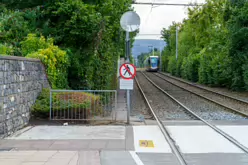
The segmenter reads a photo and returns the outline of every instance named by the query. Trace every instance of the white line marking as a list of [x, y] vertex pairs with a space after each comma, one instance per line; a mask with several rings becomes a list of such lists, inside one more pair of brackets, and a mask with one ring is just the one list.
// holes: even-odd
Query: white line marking
[[136, 153], [135, 151], [129, 151], [132, 157], [136, 163], [138, 165], [144, 165], [142, 161], [141, 161], [139, 157]]

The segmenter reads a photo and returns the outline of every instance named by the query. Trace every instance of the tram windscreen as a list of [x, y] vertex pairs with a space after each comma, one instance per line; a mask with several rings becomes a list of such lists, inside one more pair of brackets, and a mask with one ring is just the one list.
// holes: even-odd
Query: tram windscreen
[[156, 58], [151, 58], [151, 62], [152, 64], [156, 64], [158, 59]]
[[156, 58], [151, 58], [153, 57], [150, 58], [151, 64], [152, 67], [157, 67], [158, 59]]

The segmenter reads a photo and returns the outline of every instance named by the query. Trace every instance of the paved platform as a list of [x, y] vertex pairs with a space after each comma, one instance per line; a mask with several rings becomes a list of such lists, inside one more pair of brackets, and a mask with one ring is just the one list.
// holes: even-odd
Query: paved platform
[[[157, 125], [150, 125], [148, 126], [67, 126], [46, 126], [28, 127], [5, 139], [0, 140], [0, 165], [48, 165], [52, 164], [65, 165], [156, 165], [178, 165], [178, 161], [163, 136]], [[210, 128], [203, 125], [177, 125], [166, 125], [170, 134], [179, 148], [189, 165], [244, 165], [248, 164], [248, 155]], [[240, 125], [240, 123], [236, 125], [218, 125], [219, 128], [228, 133], [248, 148], [248, 140], [247, 135], [248, 129], [248, 125]]]
[[125, 133], [126, 129], [125, 126], [37, 126], [33, 127], [28, 127], [22, 130], [17, 132], [13, 135], [5, 139], [14, 139], [19, 140], [23, 139], [24, 140], [28, 139], [37, 140], [49, 140], [58, 139], [56, 140], [63, 139], [125, 139]]
[[0, 149], [30, 150], [92, 150], [100, 150], [104, 149], [109, 150], [134, 150], [133, 133], [133, 127], [129, 126], [96, 126], [92, 127], [80, 126], [39, 126], [35, 127], [29, 127], [14, 134], [12, 136], [0, 141]]

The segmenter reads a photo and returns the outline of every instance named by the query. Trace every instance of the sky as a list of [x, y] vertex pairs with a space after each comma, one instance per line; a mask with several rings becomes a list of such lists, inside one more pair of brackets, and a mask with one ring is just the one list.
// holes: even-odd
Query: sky
[[[141, 24], [139, 29], [140, 33], [139, 34], [141, 35], [137, 35], [135, 39], [160, 39], [161, 35], [160, 34], [162, 29], [165, 28], [169, 27], [169, 25], [171, 25], [173, 21], [177, 22], [181, 22], [184, 18], [187, 18], [187, 11], [186, 7], [182, 6], [155, 6], [155, 4], [152, 8], [152, 5], [138, 5], [134, 4], [133, 6], [135, 11], [139, 15], [141, 20]], [[184, 3], [182, 4], [193, 2], [199, 3], [203, 3], [206, 1], [204, 0], [136, 0], [136, 2], [148, 2], [169, 3]], [[156, 34], [154, 35], [143, 35], [145, 34]]]

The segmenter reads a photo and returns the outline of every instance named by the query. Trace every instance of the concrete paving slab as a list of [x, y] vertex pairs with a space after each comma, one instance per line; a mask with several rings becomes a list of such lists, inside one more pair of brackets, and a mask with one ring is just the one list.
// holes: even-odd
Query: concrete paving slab
[[50, 140], [45, 140], [47, 141], [42, 140], [44, 141], [37, 141], [34, 143], [32, 143], [30, 148], [37, 149], [46, 149], [51, 147], [51, 146], [54, 142]]
[[137, 154], [142, 162], [143, 162], [144, 165], [180, 165], [180, 164], [174, 154], [170, 153], [137, 153]]
[[78, 165], [79, 154], [77, 154], [79, 153], [75, 154], [71, 160], [68, 165]]
[[3, 159], [5, 160], [1, 159], [0, 160], [0, 165], [20, 165], [21, 163], [21, 161], [19, 160], [14, 159], [10, 160]]
[[[26, 139], [23, 143], [23, 140], [8, 140], [4, 145], [0, 145], [0, 151], [8, 148], [8, 150], [13, 150], [17, 151], [20, 150], [61, 150], [65, 151], [66, 150], [70, 151], [89, 150], [122, 150], [124, 151], [129, 149], [125, 147], [134, 148], [133, 146], [133, 142], [132, 140], [132, 144], [128, 144], [128, 146], [126, 140], [114, 139], [93, 139], [91, 140], [56, 140], [52, 141], [42, 140], [34, 140], [26, 141]], [[46, 144], [43, 147], [42, 144]], [[50, 144], [52, 145], [47, 145]]]
[[175, 141], [183, 153], [243, 153], [243, 151], [236, 147], [236, 146], [212, 129], [206, 126], [166, 126], [168, 129], [172, 137]]
[[21, 165], [44, 165], [46, 163], [42, 162], [23, 162], [25, 163], [21, 163]]
[[7, 148], [5, 147], [10, 148], [23, 148], [23, 147], [27, 148], [31, 148], [31, 146], [32, 146], [34, 142], [33, 141], [23, 140], [6, 140], [4, 144], [3, 142], [0, 146], [0, 148]]
[[89, 143], [90, 145], [91, 140], [57, 140], [48, 148], [51, 150], [79, 150], [88, 149], [89, 147]]
[[185, 154], [184, 156], [186, 160], [189, 165], [247, 165], [248, 163], [248, 156], [247, 154], [223, 153], [209, 153], [205, 154]]
[[[138, 152], [161, 153], [171, 153], [171, 150], [169, 145], [165, 139], [163, 135], [158, 126], [135, 126], [133, 127], [134, 135], [134, 143], [135, 151]], [[155, 147], [146, 147], [140, 146], [140, 140], [150, 140], [153, 142], [154, 146]]]
[[39, 164], [46, 165], [57, 165], [55, 164], [62, 165], [79, 165], [77, 164], [78, 160], [78, 152], [74, 151], [10, 151], [6, 152], [0, 152], [0, 165], [41, 165]]
[[110, 150], [126, 150], [126, 142], [122, 140], [109, 140], [107, 144], [105, 149]]
[[59, 139], [125, 139], [125, 127], [123, 126], [87, 126], [89, 127], [83, 126], [36, 126], [27, 131], [22, 133], [23, 134], [19, 134], [6, 138], [7, 139], [13, 139], [34, 140], [39, 140], [44, 139], [48, 140]]
[[248, 131], [248, 125], [231, 125], [229, 126], [218, 126], [218, 128], [219, 128], [231, 136], [242, 144], [248, 148], [248, 139], [247, 135]]
[[90, 149], [99, 150], [103, 149], [107, 147], [107, 141], [105, 140], [92, 140], [89, 146]]
[[128, 151], [103, 151], [100, 153], [101, 165], [118, 165], [116, 164], [121, 165], [137, 165], [132, 157]]
[[127, 126], [126, 129], [126, 145], [125, 143], [126, 147], [126, 150], [133, 151], [134, 151], [134, 136], [133, 127], [131, 126]]
[[99, 151], [83, 151], [79, 152], [79, 157], [78, 164], [76, 165], [102, 165], [101, 162]]

